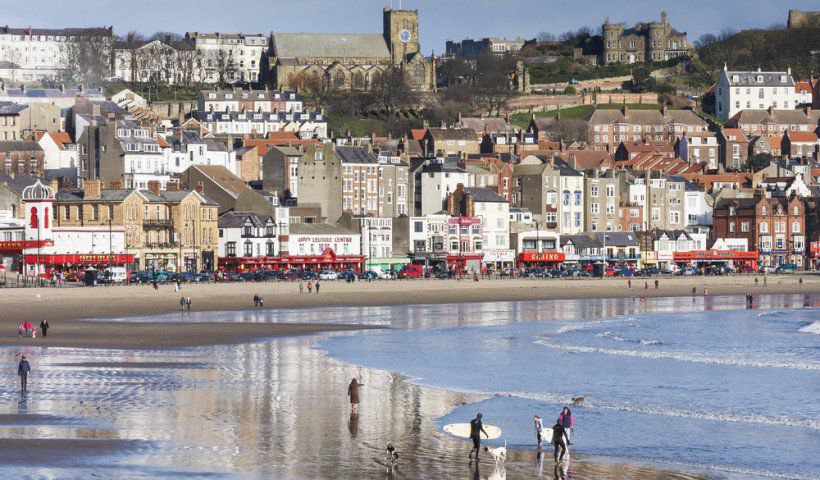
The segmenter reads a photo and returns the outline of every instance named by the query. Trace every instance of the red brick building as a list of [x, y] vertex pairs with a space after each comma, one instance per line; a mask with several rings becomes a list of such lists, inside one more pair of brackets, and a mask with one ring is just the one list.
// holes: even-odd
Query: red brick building
[[804, 201], [797, 196], [768, 198], [757, 195], [753, 198], [729, 199], [722, 200], [714, 207], [713, 222], [713, 238], [747, 238], [749, 251], [759, 251], [759, 262], [760, 266], [787, 264], [795, 264], [801, 268], [805, 265], [806, 243], [806, 214]]

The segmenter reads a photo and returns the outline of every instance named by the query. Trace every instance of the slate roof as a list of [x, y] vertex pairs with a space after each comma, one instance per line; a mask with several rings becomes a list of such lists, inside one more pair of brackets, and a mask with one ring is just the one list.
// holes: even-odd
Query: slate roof
[[664, 116], [661, 110], [649, 110], [627, 109], [626, 116], [621, 109], [599, 109], [594, 111], [589, 121], [590, 125], [599, 124], [630, 123], [630, 124], [653, 125], [673, 123], [681, 123], [679, 124], [707, 127], [707, 123], [691, 110], [667, 110]]
[[472, 197], [475, 202], [507, 203], [509, 201], [492, 189], [484, 187], [470, 187], [464, 188], [464, 192]]
[[42, 149], [38, 143], [31, 141], [0, 141], [0, 152], [30, 151], [42, 151]]
[[601, 248], [602, 246], [601, 242], [596, 238], [583, 234], [579, 234], [575, 235], [560, 235], [560, 244], [563, 246], [570, 242], [574, 245], [576, 249], [584, 250], [592, 248]]
[[365, 148], [360, 147], [342, 146], [335, 147], [336, 158], [343, 163], [378, 163], [378, 158], [374, 153], [369, 151]]
[[[130, 189], [102, 189], [100, 192], [100, 197], [101, 198], [87, 201], [104, 202], [121, 202], [134, 192], [136, 190]], [[84, 201], [84, 191], [81, 189], [75, 189], [69, 190], [63, 189], [57, 191], [55, 197], [58, 203], [79, 203]]]
[[[776, 87], [781, 86], [794, 87], [795, 84], [792, 75], [784, 71], [779, 72], [747, 71], [728, 71], [724, 72], [728, 79], [729, 86], [756, 87], [764, 86], [769, 87]], [[762, 83], [757, 81], [758, 76], [762, 76]], [[781, 81], [782, 76], [786, 76], [786, 82]], [[738, 75], [738, 81], [734, 81], [734, 75]]]
[[38, 179], [38, 177], [23, 174], [19, 174], [12, 177], [12, 176], [6, 174], [0, 173], [0, 183], [6, 183], [8, 187], [18, 195], [22, 195], [23, 189], [34, 184]]
[[613, 246], [638, 246], [639, 242], [637, 236], [634, 232], [596, 232], [592, 233], [602, 245]]
[[475, 130], [471, 128], [428, 128], [427, 130], [434, 140], [438, 141], [455, 140], [478, 141], [478, 137]]
[[28, 106], [22, 105], [12, 102], [4, 101], [0, 101], [0, 115], [14, 115], [18, 114]]
[[273, 217], [269, 216], [263, 216], [248, 212], [237, 212], [229, 211], [219, 217], [218, 222], [218, 228], [242, 228], [249, 219], [256, 228], [261, 228], [265, 227], [268, 221], [274, 221]]
[[[203, 90], [200, 94], [199, 98], [207, 102], [226, 101], [285, 101], [302, 101], [302, 95], [296, 92], [286, 92], [258, 90], [251, 91], [245, 90], [234, 91], [230, 89], [228, 90]], [[231, 98], [226, 98], [227, 95], [231, 95]], [[216, 98], [211, 98], [212, 94]]]
[[317, 57], [371, 58], [390, 58], [390, 53], [384, 38], [382, 34], [350, 34], [328, 33], [273, 33], [271, 37], [274, 56], [282, 58]]

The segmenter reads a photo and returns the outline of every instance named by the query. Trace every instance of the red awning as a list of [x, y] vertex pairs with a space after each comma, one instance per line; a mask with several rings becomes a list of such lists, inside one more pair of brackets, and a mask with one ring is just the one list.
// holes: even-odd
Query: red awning
[[758, 251], [741, 252], [732, 250], [704, 250], [702, 251], [674, 252], [673, 255], [673, 259], [675, 262], [693, 260], [701, 260], [708, 261], [712, 260], [716, 261], [737, 260], [758, 260]]
[[103, 264], [107, 265], [128, 264], [134, 262], [134, 254], [115, 254], [111, 255], [97, 254], [87, 254], [89, 255], [78, 254], [56, 255], [48, 254], [39, 256], [39, 262], [37, 255], [25, 255], [25, 264], [40, 264], [63, 265], [69, 264], [90, 265], [98, 265]]

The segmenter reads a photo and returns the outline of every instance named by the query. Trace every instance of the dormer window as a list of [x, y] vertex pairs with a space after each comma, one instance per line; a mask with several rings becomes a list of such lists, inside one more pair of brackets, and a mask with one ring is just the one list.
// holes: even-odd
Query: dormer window
[[762, 75], [758, 75], [757, 78], [757, 83], [763, 83], [763, 77]]
[[783, 74], [780, 78], [781, 83], [786, 83], [787, 81], [787, 77], [784, 75]]
[[225, 97], [227, 99], [231, 99], [233, 98], [233, 94], [226, 94]]
[[216, 97], [216, 93], [209, 93], [208, 98], [211, 99], [215, 99]]
[[737, 75], [733, 75], [732, 80], [734, 82], [739, 82], [739, 76]]

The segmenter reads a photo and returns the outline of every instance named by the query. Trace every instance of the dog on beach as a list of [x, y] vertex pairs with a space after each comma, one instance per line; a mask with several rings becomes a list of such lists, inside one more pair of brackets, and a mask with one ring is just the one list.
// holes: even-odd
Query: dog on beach
[[578, 397], [574, 397], [572, 398], [572, 402], [573, 406], [580, 406], [584, 404], [585, 398], [582, 396]]
[[507, 454], [506, 442], [505, 438], [505, 443], [503, 447], [491, 448], [487, 446], [484, 447], [484, 450], [490, 454], [493, 458], [496, 464], [505, 463]]
[[387, 456], [387, 460], [390, 462], [391, 466], [395, 466], [398, 463], [399, 455], [395, 447], [390, 443], [388, 443], [386, 448]]

